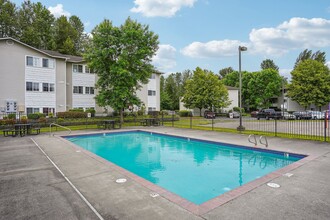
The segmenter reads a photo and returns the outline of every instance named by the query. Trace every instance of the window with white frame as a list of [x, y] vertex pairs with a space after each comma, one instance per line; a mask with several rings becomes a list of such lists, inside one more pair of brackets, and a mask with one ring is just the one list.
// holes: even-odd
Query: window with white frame
[[83, 73], [83, 65], [73, 64], [73, 72]]
[[43, 58], [42, 61], [42, 67], [50, 68], [49, 67], [49, 59]]
[[151, 79], [155, 79], [156, 78], [156, 74], [151, 74], [150, 80]]
[[39, 91], [39, 83], [31, 82], [26, 82], [26, 91]]
[[94, 87], [85, 87], [85, 94], [94, 94]]
[[29, 56], [27, 56], [26, 59], [26, 65], [29, 66], [33, 66], [33, 57]]
[[54, 90], [54, 84], [52, 83], [42, 83], [43, 87], [43, 92], [53, 92]]
[[83, 86], [74, 86], [73, 89], [73, 93], [76, 94], [83, 94]]
[[43, 107], [42, 110], [43, 108], [43, 112], [41, 113], [48, 115], [50, 113], [54, 113], [55, 111], [55, 109], [53, 108]]
[[156, 96], [156, 91], [152, 90], [148, 90], [148, 96]]
[[148, 107], [148, 111], [156, 111], [156, 107]]
[[39, 108], [37, 108], [27, 107], [26, 110], [27, 114], [39, 113]]

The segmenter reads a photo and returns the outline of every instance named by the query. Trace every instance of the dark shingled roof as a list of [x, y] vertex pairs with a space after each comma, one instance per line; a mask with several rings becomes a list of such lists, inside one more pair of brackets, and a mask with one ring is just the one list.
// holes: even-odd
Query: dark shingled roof
[[84, 61], [82, 57], [78, 56], [68, 55], [60, 53], [60, 52], [48, 50], [40, 50], [50, 55], [51, 56], [60, 57], [67, 58], [68, 60], [68, 62], [82, 62]]

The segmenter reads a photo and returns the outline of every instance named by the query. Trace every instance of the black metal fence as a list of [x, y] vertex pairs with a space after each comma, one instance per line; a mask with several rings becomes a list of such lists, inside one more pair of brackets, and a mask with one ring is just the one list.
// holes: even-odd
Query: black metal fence
[[185, 118], [181, 117], [179, 121], [173, 122], [173, 126], [167, 123], [168, 126], [186, 128], [219, 131], [225, 131], [233, 132], [251, 134], [271, 136], [290, 138], [305, 139], [311, 140], [326, 141], [330, 142], [330, 121], [326, 119], [318, 120], [285, 120], [273, 119], [267, 120], [263, 119], [257, 120], [256, 118], [248, 117], [242, 117], [242, 124], [245, 129], [244, 131], [238, 131], [237, 128], [239, 125], [239, 118], [234, 118], [232, 119], [224, 117], [218, 117], [215, 119], [206, 119], [199, 117], [187, 117]]

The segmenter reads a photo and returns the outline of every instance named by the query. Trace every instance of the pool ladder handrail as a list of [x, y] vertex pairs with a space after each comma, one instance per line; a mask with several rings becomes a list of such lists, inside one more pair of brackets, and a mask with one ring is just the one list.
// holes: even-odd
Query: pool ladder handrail
[[[69, 131], [69, 134], [71, 134], [72, 130], [69, 128], [55, 123], [51, 123], [50, 126], [50, 131], [49, 136], [52, 136], [52, 125], [59, 127], [60, 127]], [[53, 135], [54, 137], [54, 134]]]
[[[266, 137], [267, 136], [260, 136], [259, 141], [260, 144], [265, 145], [266, 148], [268, 148], [268, 141]], [[262, 139], [266, 140], [264, 141], [266, 142], [262, 142]]]
[[[256, 137], [254, 134], [250, 134], [248, 137], [248, 140], [249, 142], [254, 144], [254, 146], [257, 146], [257, 142]], [[253, 135], [254, 141], [250, 141], [252, 140], [250, 139]]]
[[[257, 143], [256, 135], [252, 134], [251, 133], [248, 137], [248, 141], [251, 143], [253, 143], [256, 148], [258, 141]], [[267, 136], [260, 136], [259, 138], [259, 142], [261, 145], [265, 145], [266, 148], [268, 148], [268, 141], [266, 137]], [[253, 137], [253, 140], [251, 140], [251, 137]], [[266, 140], [263, 142], [262, 139]]]

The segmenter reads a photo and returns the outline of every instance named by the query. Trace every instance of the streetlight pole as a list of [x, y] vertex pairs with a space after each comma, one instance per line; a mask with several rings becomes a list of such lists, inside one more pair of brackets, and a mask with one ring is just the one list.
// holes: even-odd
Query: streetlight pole
[[238, 48], [239, 54], [239, 100], [240, 116], [240, 123], [238, 128], [237, 126], [237, 130], [240, 131], [244, 131], [245, 129], [245, 127], [243, 127], [242, 122], [242, 81], [241, 64], [241, 52], [243, 51], [247, 51], [247, 47], [243, 46], [239, 46]]

